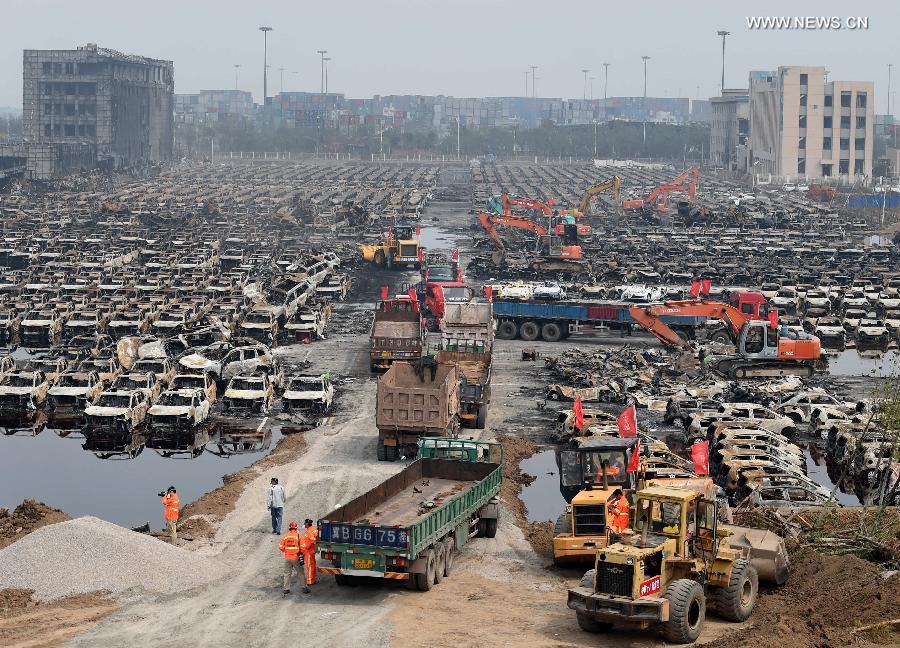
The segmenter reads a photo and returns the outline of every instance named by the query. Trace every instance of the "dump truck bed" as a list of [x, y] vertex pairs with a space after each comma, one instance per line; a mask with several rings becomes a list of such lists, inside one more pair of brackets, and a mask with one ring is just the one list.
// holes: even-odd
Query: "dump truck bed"
[[440, 436], [449, 427], [458, 410], [459, 396], [457, 371], [454, 365], [438, 365], [435, 369], [434, 380], [431, 379], [431, 368], [425, 367], [421, 379], [410, 363], [400, 362], [395, 364], [378, 380], [376, 406], [376, 424], [379, 429], [399, 430], [436, 431]]

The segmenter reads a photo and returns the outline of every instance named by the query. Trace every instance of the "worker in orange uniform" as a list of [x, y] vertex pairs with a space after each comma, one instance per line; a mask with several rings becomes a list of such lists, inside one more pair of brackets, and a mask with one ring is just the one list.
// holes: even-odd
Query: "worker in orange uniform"
[[629, 516], [630, 510], [630, 506], [622, 490], [617, 488], [613, 493], [610, 501], [608, 505], [609, 517], [609, 527], [615, 533], [620, 534], [629, 527], [630, 520]]
[[301, 549], [304, 559], [306, 585], [303, 590], [304, 593], [310, 593], [310, 587], [316, 583], [316, 552], [318, 537], [318, 532], [317, 528], [313, 526], [313, 521], [307, 518], [304, 522], [305, 530], [305, 534], [303, 540], [301, 540]]
[[285, 561], [284, 565], [283, 586], [283, 595], [285, 596], [290, 593], [291, 581], [296, 572], [299, 576], [300, 558], [300, 554], [304, 537], [298, 532], [298, 525], [296, 521], [289, 522], [289, 530], [281, 539], [279, 545], [279, 550], [283, 553]]
[[165, 493], [158, 494], [162, 497], [162, 504], [164, 507], [164, 516], [166, 521], [166, 525], [170, 536], [171, 544], [177, 545], [177, 524], [179, 517], [179, 499], [176, 490], [174, 486], [170, 486]]

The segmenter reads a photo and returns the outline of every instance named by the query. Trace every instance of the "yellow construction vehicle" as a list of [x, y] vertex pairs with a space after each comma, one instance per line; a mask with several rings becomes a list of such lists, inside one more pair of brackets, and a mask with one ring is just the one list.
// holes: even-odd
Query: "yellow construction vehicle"
[[743, 621], [749, 618], [756, 604], [759, 581], [783, 585], [789, 575], [789, 563], [783, 539], [769, 531], [718, 524], [716, 502], [693, 490], [653, 486], [635, 493], [632, 529], [624, 533], [621, 540], [597, 552], [595, 568], [585, 573], [578, 588], [569, 589], [567, 606], [575, 611], [579, 627], [588, 632], [609, 631], [614, 623], [627, 623], [645, 628], [651, 625], [660, 625], [667, 641], [689, 644], [699, 638], [708, 606], [728, 620]]
[[391, 269], [397, 266], [411, 266], [419, 270], [422, 260], [421, 247], [415, 229], [411, 226], [394, 226], [386, 235], [382, 242], [372, 245], [360, 245], [359, 248], [364, 260], [371, 263]]
[[612, 189], [613, 193], [613, 201], [616, 206], [620, 205], [621, 183], [621, 179], [617, 176], [613, 176], [613, 178], [593, 185], [587, 188], [581, 198], [578, 210], [583, 215], [589, 215], [591, 210], [591, 198], [605, 191]]

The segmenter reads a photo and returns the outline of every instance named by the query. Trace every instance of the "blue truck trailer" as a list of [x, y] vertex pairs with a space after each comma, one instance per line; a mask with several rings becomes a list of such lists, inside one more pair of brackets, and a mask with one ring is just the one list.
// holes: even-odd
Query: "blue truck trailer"
[[[493, 315], [497, 322], [496, 338], [505, 339], [518, 339], [533, 341], [540, 339], [550, 342], [555, 342], [567, 338], [570, 334], [584, 332], [602, 328], [621, 330], [630, 333], [635, 321], [628, 310], [632, 304], [625, 302], [575, 301], [534, 301], [494, 300], [493, 305]], [[687, 338], [692, 340], [696, 328], [705, 324], [708, 318], [702, 317], [665, 316], [661, 319]]]

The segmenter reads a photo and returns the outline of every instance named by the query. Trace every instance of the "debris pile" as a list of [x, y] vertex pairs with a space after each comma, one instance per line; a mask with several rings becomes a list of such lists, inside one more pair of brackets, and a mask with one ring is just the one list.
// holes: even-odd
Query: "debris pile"
[[66, 513], [34, 500], [26, 499], [10, 513], [7, 508], [0, 508], [0, 548], [5, 547], [28, 534], [43, 526], [72, 519]]
[[675, 375], [670, 369], [669, 353], [661, 349], [642, 349], [626, 346], [616, 350], [600, 349], [588, 352], [575, 348], [568, 349], [558, 356], [545, 358], [545, 364], [564, 384], [548, 385], [548, 397], [554, 400], [573, 400], [577, 394], [585, 402], [625, 403], [630, 393], [639, 388], [648, 388], [658, 385], [663, 374]]
[[222, 573], [218, 565], [189, 551], [172, 546], [147, 535], [134, 532], [93, 517], [83, 517], [44, 527], [0, 551], [0, 588], [23, 588], [33, 590], [36, 598], [43, 600], [57, 599], [69, 595], [104, 590], [116, 593], [136, 587], [163, 594], [170, 594], [200, 586], [213, 580]]

